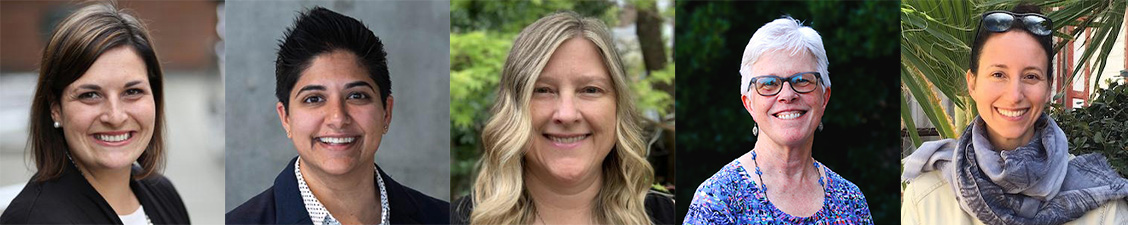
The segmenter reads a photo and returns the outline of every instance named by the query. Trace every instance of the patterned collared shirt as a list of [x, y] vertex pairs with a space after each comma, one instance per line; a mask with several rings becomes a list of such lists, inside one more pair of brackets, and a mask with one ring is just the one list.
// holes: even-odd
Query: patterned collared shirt
[[[312, 193], [304, 179], [301, 173], [300, 166], [300, 157], [295, 162], [295, 173], [298, 183], [298, 187], [302, 197], [305, 206], [314, 225], [339, 225], [341, 223], [335, 219], [318, 199]], [[378, 169], [374, 166], [377, 188], [380, 192], [381, 206], [381, 225], [389, 224], [388, 221], [390, 210], [385, 186]]]

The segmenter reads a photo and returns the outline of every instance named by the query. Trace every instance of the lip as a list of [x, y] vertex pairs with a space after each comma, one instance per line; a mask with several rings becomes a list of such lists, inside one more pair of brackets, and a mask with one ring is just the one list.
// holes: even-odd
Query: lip
[[[338, 151], [342, 151], [347, 150], [358, 143], [361, 139], [359, 135], [336, 134], [332, 135], [326, 135], [314, 137], [310, 140], [325, 149]], [[340, 142], [343, 141], [348, 141], [344, 143], [334, 143], [336, 142]]]
[[[87, 136], [93, 140], [96, 144], [108, 147], [117, 147], [127, 145], [133, 141], [136, 136], [136, 131], [113, 131], [109, 132], [96, 132]], [[128, 137], [123, 140], [114, 142], [108, 141], [103, 140], [98, 138], [98, 136], [117, 136], [119, 135], [128, 135]]]
[[[993, 107], [994, 113], [1004, 120], [1013, 121], [1021, 121], [1027, 117], [1028, 117], [1030, 112], [1030, 108], [1009, 108], [997, 107]], [[1015, 111], [1022, 112], [1017, 116], [1009, 116], [1003, 113], [1003, 111]]]
[[591, 138], [592, 134], [590, 133], [563, 134], [543, 133], [542, 137], [546, 139], [551, 146], [562, 149], [572, 149], [576, 148], [586, 141]]

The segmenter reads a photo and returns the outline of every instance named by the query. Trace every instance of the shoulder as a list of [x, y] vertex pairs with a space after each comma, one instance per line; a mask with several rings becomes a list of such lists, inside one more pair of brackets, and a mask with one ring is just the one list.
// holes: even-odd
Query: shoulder
[[675, 224], [677, 221], [675, 209], [675, 204], [673, 196], [669, 194], [653, 190], [649, 190], [645, 199], [645, 207], [654, 225], [655, 224]]
[[961, 209], [953, 188], [947, 181], [943, 179], [941, 171], [931, 171], [922, 174], [909, 182], [903, 193], [903, 199], [901, 209], [901, 220], [902, 224], [981, 224], [978, 220]]
[[[389, 203], [392, 210], [392, 216], [396, 216], [398, 211], [406, 214], [399, 214], [409, 217], [418, 223], [433, 224], [446, 224], [450, 223], [450, 203], [430, 196], [406, 186], [401, 185], [386, 174], [381, 171], [382, 177], [388, 190]], [[409, 210], [397, 210], [397, 208], [403, 209], [405, 207], [412, 208]]]
[[452, 208], [451, 223], [454, 224], [469, 224], [470, 215], [474, 208], [473, 201], [471, 195], [467, 195], [457, 199], [454, 203], [454, 207]]
[[697, 189], [689, 206], [684, 223], [689, 224], [730, 224], [735, 222], [734, 218], [744, 206], [749, 206], [760, 203], [755, 199], [754, 193], [757, 187], [745, 179], [738, 161], [734, 160], [702, 183]]
[[828, 190], [831, 194], [830, 205], [831, 203], [831, 211], [834, 215], [843, 217], [858, 223], [873, 224], [873, 219], [867, 201], [863, 193], [858, 186], [836, 173], [829, 168], [826, 168], [827, 177], [831, 180], [830, 190]]
[[234, 209], [225, 214], [225, 224], [258, 224], [273, 223], [275, 210], [274, 208], [275, 204], [273, 190], [272, 186], [261, 193], [253, 197]]
[[1066, 224], [1128, 224], [1128, 201], [1122, 199], [1107, 202], [1099, 207], [1088, 212], [1078, 219]]
[[146, 207], [146, 211], [160, 213], [151, 213], [150, 217], [155, 221], [163, 223], [190, 223], [186, 207], [182, 199], [177, 190], [169, 179], [158, 173], [154, 173], [147, 177], [136, 181], [135, 182], [134, 190], [142, 204]]
[[31, 223], [31, 219], [37, 211], [38, 203], [41, 197], [42, 189], [38, 182], [29, 182], [10, 203], [0, 216], [0, 223], [5, 224], [22, 224]]
[[96, 211], [100, 209], [91, 201], [83, 201], [79, 199], [86, 199], [82, 190], [73, 185], [68, 185], [58, 179], [40, 182], [32, 180], [28, 182], [16, 197], [10, 203], [0, 216], [0, 224], [21, 224], [36, 223], [40, 224], [63, 223], [75, 223], [75, 221], [92, 221], [90, 211]]

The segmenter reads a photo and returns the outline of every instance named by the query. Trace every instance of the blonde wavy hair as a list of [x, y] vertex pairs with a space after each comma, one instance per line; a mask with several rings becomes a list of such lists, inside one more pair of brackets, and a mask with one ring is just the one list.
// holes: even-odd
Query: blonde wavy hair
[[597, 46], [614, 84], [617, 107], [615, 128], [616, 142], [611, 152], [602, 163], [603, 184], [596, 197], [592, 211], [597, 223], [608, 224], [650, 224], [651, 220], [645, 211], [644, 202], [654, 171], [645, 158], [644, 136], [641, 129], [629, 85], [630, 81], [626, 75], [621, 60], [606, 26], [601, 21], [591, 18], [584, 18], [573, 12], [559, 12], [540, 19], [522, 30], [516, 39], [507, 57], [501, 76], [497, 98], [492, 109], [493, 116], [485, 125], [483, 133], [484, 153], [479, 163], [479, 172], [474, 183], [472, 196], [474, 207], [469, 219], [471, 224], [530, 224], [536, 216], [537, 210], [524, 184], [524, 157], [533, 132], [530, 110], [530, 100], [534, 84], [552, 54], [563, 41], [576, 37], [586, 38]]

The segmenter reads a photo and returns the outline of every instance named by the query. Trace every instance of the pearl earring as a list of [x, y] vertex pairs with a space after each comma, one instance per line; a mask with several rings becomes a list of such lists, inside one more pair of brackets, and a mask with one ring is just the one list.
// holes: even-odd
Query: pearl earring
[[58, 122], [54, 122], [53, 125], [54, 128], [60, 128], [61, 126]]

